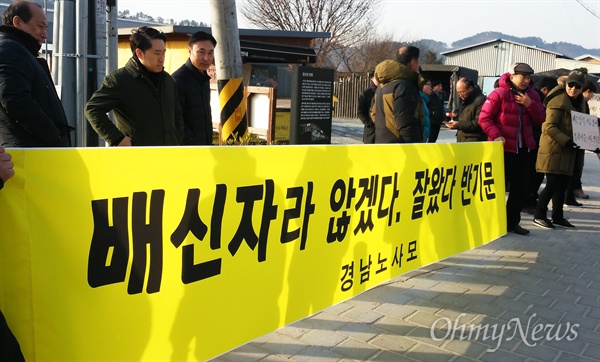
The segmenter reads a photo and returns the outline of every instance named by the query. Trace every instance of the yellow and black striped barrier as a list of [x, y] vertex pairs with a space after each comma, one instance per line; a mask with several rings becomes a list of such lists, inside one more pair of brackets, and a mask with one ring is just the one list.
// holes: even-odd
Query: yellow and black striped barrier
[[242, 78], [236, 78], [232, 79], [222, 79], [217, 82], [218, 86], [220, 110], [220, 119], [221, 127], [220, 144], [226, 144], [232, 140], [234, 144], [239, 143], [240, 139], [246, 134], [247, 128], [246, 108], [243, 89]]

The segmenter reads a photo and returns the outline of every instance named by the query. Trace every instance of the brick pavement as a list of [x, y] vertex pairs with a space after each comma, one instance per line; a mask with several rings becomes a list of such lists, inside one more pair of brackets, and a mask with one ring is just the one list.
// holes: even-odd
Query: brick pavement
[[593, 153], [586, 153], [583, 188], [590, 196], [582, 208], [565, 207], [565, 214], [577, 228], [571, 229], [542, 230], [532, 225], [530, 215], [522, 214], [522, 225], [532, 232], [527, 236], [508, 234], [485, 245], [397, 277], [388, 282], [237, 348], [219, 357], [215, 361], [451, 361], [600, 361], [600, 161]]

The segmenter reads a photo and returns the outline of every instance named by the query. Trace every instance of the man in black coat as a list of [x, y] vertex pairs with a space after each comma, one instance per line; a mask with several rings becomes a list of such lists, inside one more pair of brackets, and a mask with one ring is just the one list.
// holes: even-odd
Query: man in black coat
[[46, 60], [36, 57], [46, 36], [47, 20], [42, 8], [37, 4], [30, 1], [18, 0], [10, 4], [3, 15], [3, 24], [0, 28], [0, 145], [8, 147], [70, 147], [69, 132], [74, 129], [69, 126], [61, 103], [52, 81]]
[[212, 118], [210, 102], [210, 77], [207, 73], [207, 69], [213, 64], [214, 56], [214, 49], [217, 43], [216, 39], [212, 35], [202, 31], [198, 31], [192, 35], [188, 42], [189, 57], [185, 64], [173, 73], [172, 76], [177, 86], [180, 103], [182, 108], [185, 127], [185, 131], [183, 144], [188, 145], [211, 145], [213, 142], [213, 135]]
[[452, 129], [458, 129], [457, 134], [457, 142], [479, 142], [487, 140], [487, 136], [483, 131], [478, 123], [479, 116], [483, 105], [486, 99], [479, 86], [475, 84], [473, 80], [463, 77], [458, 80], [456, 87], [456, 91], [462, 101], [461, 105], [459, 109], [458, 120], [448, 122], [447, 126]]
[[446, 118], [442, 96], [442, 83], [438, 80], [431, 81], [433, 92], [429, 95], [430, 99], [428, 106], [429, 111], [430, 115], [430, 132], [429, 136], [428, 143], [435, 143], [439, 135], [440, 129]]
[[375, 126], [371, 118], [371, 111], [372, 101], [379, 83], [374, 72], [374, 71], [369, 72], [370, 86], [359, 95], [358, 102], [358, 117], [364, 125], [363, 140], [363, 144], [371, 144], [375, 143]]

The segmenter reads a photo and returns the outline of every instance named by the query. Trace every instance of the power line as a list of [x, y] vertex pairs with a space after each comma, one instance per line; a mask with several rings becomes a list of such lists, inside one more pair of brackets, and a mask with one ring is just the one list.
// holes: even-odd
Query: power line
[[590, 8], [581, 0], [575, 0], [583, 7], [594, 16], [599, 19], [600, 19], [600, 16], [597, 14]]

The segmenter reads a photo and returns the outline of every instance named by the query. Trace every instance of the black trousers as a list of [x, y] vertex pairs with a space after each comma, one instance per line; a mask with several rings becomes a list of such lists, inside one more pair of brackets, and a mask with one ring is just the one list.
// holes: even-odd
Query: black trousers
[[538, 152], [538, 147], [537, 149], [532, 150], [530, 154], [529, 170], [528, 191], [528, 198], [524, 206], [528, 207], [535, 208], [537, 204], [538, 196], [538, 192], [544, 178], [544, 173], [538, 173], [535, 166]]
[[24, 357], [22, 353], [18, 342], [15, 337], [10, 330], [4, 316], [0, 310], [0, 361], [15, 362], [25, 361]]
[[547, 218], [548, 203], [552, 200], [552, 218], [556, 220], [564, 219], [563, 205], [565, 192], [570, 176], [557, 174], [546, 174], [546, 186], [539, 195], [538, 204], [534, 216], [536, 218]]
[[510, 229], [519, 224], [521, 219], [520, 214], [528, 195], [529, 163], [530, 157], [528, 149], [522, 148], [516, 153], [504, 152], [505, 170], [505, 179], [507, 184], [509, 184], [509, 194], [506, 207], [507, 213], [507, 228]]
[[430, 133], [429, 137], [427, 141], [429, 143], [434, 143], [437, 141], [439, 134], [441, 126], [441, 124], [433, 122], [430, 125]]

